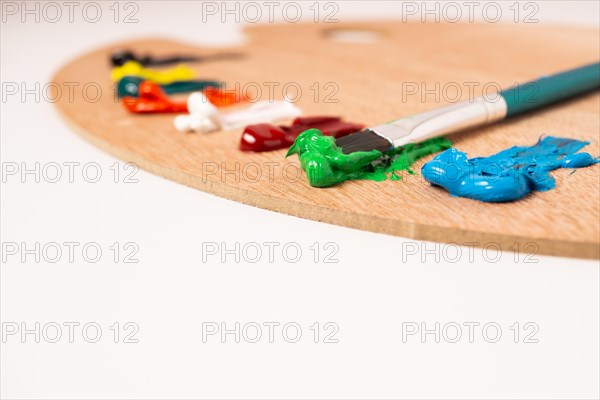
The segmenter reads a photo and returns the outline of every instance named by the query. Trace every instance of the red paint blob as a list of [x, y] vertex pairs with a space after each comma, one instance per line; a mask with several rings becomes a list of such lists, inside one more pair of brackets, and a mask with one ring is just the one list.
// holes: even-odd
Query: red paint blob
[[211, 103], [217, 107], [221, 107], [236, 104], [242, 102], [247, 101], [247, 97], [241, 95], [236, 92], [228, 92], [217, 89], [218, 88], [209, 87], [205, 89], [204, 88], [203, 93]]
[[138, 98], [127, 96], [123, 98], [123, 104], [130, 112], [137, 113], [182, 113], [187, 112], [187, 103], [175, 102], [171, 101], [159, 85], [150, 81], [142, 81], [139, 86], [139, 96]]
[[[131, 113], [184, 113], [188, 111], [186, 103], [171, 101], [159, 84], [149, 81], [142, 81], [139, 86], [139, 98], [127, 96], [122, 100], [124, 105]], [[239, 96], [234, 92], [225, 92], [215, 88], [209, 87], [203, 91], [208, 100], [217, 107], [232, 105], [247, 100], [245, 96]]]
[[245, 128], [242, 135], [239, 148], [243, 151], [251, 151], [258, 152], [286, 148], [291, 146], [299, 134], [308, 129], [315, 128], [323, 132], [323, 134], [337, 138], [359, 131], [364, 128], [364, 125], [355, 123], [342, 121], [340, 117], [320, 116], [312, 117], [299, 117], [294, 120], [291, 126], [277, 126], [265, 123], [261, 124], [250, 125]]

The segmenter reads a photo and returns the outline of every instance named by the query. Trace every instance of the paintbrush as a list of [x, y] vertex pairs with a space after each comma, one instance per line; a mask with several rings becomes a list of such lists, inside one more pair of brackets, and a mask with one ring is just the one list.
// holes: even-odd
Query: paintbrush
[[409, 144], [475, 127], [489, 124], [547, 106], [600, 88], [600, 62], [545, 77], [501, 91], [496, 97], [483, 96], [470, 101], [461, 102], [396, 120], [376, 126], [336, 139], [336, 145], [342, 149], [343, 153], [348, 154], [358, 151], [378, 150], [384, 152]]

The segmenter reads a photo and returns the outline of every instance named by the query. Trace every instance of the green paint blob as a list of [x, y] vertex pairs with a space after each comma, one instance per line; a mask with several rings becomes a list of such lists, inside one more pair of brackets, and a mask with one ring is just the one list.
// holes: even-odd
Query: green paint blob
[[337, 146], [333, 137], [324, 135], [317, 129], [309, 129], [300, 134], [286, 155], [298, 154], [301, 165], [307, 175], [310, 185], [314, 187], [327, 187], [350, 180], [364, 180], [383, 181], [387, 179], [397, 181], [402, 178], [394, 173], [398, 171], [407, 171], [411, 174], [415, 174], [410, 168], [414, 162], [423, 157], [451, 147], [451, 142], [444, 138], [434, 138], [418, 144], [411, 144], [383, 153], [377, 150], [344, 154], [341, 149]]

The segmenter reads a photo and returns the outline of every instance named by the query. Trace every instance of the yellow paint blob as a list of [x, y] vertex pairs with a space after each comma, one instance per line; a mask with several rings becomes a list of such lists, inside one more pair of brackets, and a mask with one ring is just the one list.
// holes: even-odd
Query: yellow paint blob
[[178, 81], [187, 81], [195, 78], [195, 71], [182, 64], [170, 69], [162, 70], [154, 70], [143, 67], [141, 64], [135, 61], [129, 61], [122, 65], [123, 66], [113, 68], [111, 75], [112, 80], [115, 82], [126, 76], [135, 76], [163, 85], [169, 84]]

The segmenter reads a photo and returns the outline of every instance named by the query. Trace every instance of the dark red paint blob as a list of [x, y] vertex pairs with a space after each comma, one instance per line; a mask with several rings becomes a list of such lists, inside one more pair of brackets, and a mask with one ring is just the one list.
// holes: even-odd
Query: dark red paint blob
[[342, 121], [340, 117], [318, 116], [312, 117], [299, 117], [294, 120], [291, 126], [277, 126], [270, 124], [256, 124], [245, 127], [240, 142], [240, 150], [258, 152], [286, 148], [291, 146], [299, 134], [308, 129], [315, 128], [320, 130], [323, 134], [337, 138], [359, 131], [364, 128], [364, 125], [355, 123]]

